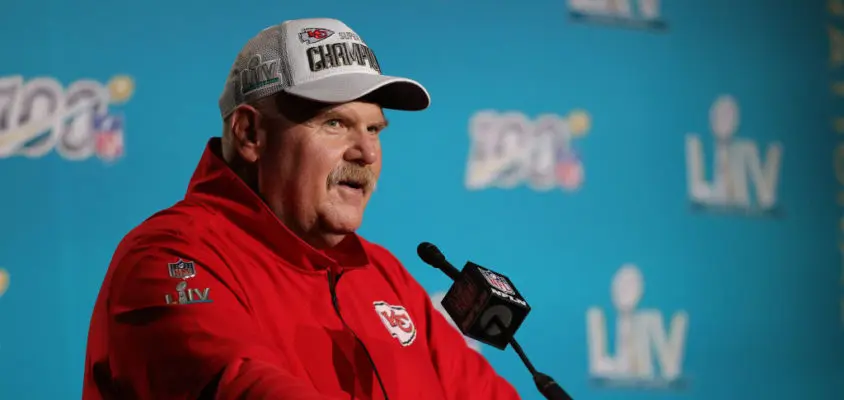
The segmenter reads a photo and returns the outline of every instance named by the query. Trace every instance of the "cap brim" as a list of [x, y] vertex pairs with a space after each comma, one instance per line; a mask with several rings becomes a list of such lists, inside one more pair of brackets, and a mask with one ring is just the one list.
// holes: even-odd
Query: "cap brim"
[[353, 101], [365, 98], [379, 104], [382, 108], [409, 111], [418, 111], [426, 109], [430, 104], [430, 97], [426, 89], [419, 83], [406, 78], [362, 73], [346, 73], [327, 77], [288, 88], [283, 91], [290, 94], [319, 102], [335, 104]]

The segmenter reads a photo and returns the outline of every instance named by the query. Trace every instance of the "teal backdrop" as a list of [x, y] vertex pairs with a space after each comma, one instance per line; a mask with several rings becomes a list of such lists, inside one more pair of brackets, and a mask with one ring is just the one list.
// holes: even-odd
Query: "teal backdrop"
[[[842, 3], [817, 0], [606, 1], [602, 0], [460, 1], [281, 2], [45, 0], [5, 2], [0, 17], [0, 294], [0, 399], [67, 399], [80, 398], [87, 330], [93, 304], [114, 248], [123, 235], [149, 215], [180, 200], [207, 139], [221, 132], [217, 101], [232, 61], [244, 42], [265, 27], [296, 17], [333, 17], [350, 24], [374, 50], [385, 73], [415, 77], [429, 89], [433, 105], [423, 113], [390, 112], [391, 128], [383, 135], [384, 172], [361, 234], [391, 249], [436, 299], [450, 286], [446, 276], [418, 261], [414, 250], [420, 241], [433, 241], [457, 264], [470, 260], [508, 275], [534, 308], [517, 336], [539, 369], [555, 377], [576, 399], [844, 399], [844, 278], [840, 246], [844, 180], [843, 120], [835, 115], [844, 108], [844, 12]], [[472, 343], [528, 399], [540, 399], [525, 369], [514, 353]]]

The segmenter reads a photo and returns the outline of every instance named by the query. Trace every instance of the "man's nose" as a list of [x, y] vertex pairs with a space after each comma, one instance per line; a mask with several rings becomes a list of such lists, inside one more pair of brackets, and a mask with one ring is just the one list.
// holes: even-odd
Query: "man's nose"
[[378, 158], [378, 143], [376, 138], [374, 138], [366, 132], [355, 135], [355, 143], [346, 153], [345, 160], [363, 165], [369, 165], [375, 163]]

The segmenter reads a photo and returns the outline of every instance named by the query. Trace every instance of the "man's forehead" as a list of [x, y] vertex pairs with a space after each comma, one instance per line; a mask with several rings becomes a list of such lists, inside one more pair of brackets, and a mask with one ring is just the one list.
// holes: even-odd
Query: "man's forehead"
[[386, 123], [386, 118], [382, 107], [375, 103], [362, 100], [338, 104], [330, 104], [318, 102], [287, 94], [282, 92], [269, 98], [262, 99], [257, 106], [265, 111], [271, 111], [280, 114], [289, 120], [300, 123], [331, 114], [346, 116], [351, 116], [362, 117], [359, 107], [360, 104], [377, 107], [378, 113], [378, 118], [382, 120]]
[[[320, 111], [320, 115], [325, 115], [340, 114], [345, 115], [350, 114], [356, 117], [376, 117], [386, 123], [386, 117], [383, 109], [380, 105], [373, 103], [356, 101], [341, 104], [329, 105]], [[361, 105], [366, 105], [366, 108], [361, 107]], [[375, 111], [377, 109], [377, 113], [371, 111]]]

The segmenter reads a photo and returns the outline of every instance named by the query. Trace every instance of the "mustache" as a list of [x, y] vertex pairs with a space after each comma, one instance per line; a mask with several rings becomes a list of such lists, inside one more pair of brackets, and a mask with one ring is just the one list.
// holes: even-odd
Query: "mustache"
[[370, 167], [347, 163], [336, 167], [330, 174], [328, 178], [328, 185], [333, 186], [343, 184], [361, 188], [368, 193], [376, 189], [377, 177], [374, 171]]

